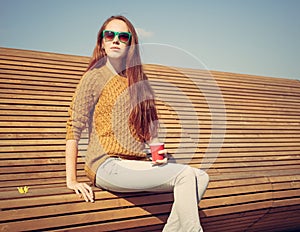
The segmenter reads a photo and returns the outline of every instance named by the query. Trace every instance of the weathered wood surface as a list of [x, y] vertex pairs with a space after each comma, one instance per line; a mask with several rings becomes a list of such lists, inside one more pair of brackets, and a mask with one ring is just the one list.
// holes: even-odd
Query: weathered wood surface
[[[145, 70], [158, 97], [158, 107], [168, 150], [181, 162], [206, 169], [210, 175], [211, 181], [200, 205], [200, 213], [203, 226], [206, 232], [229, 231], [286, 231], [300, 228], [300, 82], [296, 80], [211, 71], [173, 68], [155, 65], [146, 65]], [[65, 187], [65, 128], [68, 108], [74, 91], [87, 65], [88, 58], [84, 57], [14, 49], [0, 48], [0, 227], [0, 231], [28, 231], [32, 230], [73, 231], [160, 231], [168, 215], [173, 200], [171, 193], [152, 194], [148, 193], [122, 194], [112, 193], [95, 188], [95, 203], [85, 203]], [[80, 180], [87, 181], [83, 169], [83, 156], [88, 142], [85, 135], [80, 144], [80, 154], [78, 172]], [[29, 192], [21, 195], [16, 188], [20, 186], [29, 186]], [[176, 153], [178, 145], [182, 148]]]

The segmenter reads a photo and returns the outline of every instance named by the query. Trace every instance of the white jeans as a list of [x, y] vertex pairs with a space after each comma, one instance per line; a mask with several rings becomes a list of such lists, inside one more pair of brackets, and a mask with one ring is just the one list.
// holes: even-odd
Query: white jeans
[[163, 232], [178, 232], [203, 231], [200, 222], [198, 209], [198, 205], [207, 187], [209, 180], [208, 175], [203, 171], [186, 165], [174, 163], [170, 163], [163, 165], [154, 165], [150, 162], [146, 161], [128, 160], [124, 160], [116, 158], [109, 158], [97, 169], [96, 184], [97, 186], [111, 191], [120, 192], [137, 192], [141, 191], [158, 192], [168, 192], [173, 191], [174, 195], [174, 201], [170, 215], [164, 227]]

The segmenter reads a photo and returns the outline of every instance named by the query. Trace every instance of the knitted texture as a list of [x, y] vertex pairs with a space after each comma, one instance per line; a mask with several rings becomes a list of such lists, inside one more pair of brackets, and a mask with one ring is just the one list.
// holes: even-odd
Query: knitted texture
[[100, 164], [104, 162], [109, 157], [120, 157], [126, 159], [145, 159], [147, 154], [143, 153], [144, 144], [137, 140], [137, 135], [131, 133], [131, 125], [129, 125], [129, 116], [131, 107], [128, 89], [127, 79], [118, 75], [113, 74], [106, 65], [104, 67], [87, 72], [82, 78], [75, 91], [69, 111], [69, 118], [67, 122], [67, 130], [66, 139], [79, 141], [83, 130], [89, 128], [89, 142], [85, 158], [86, 164], [85, 169], [90, 179], [94, 180], [96, 171]]
[[106, 85], [102, 92], [95, 109], [94, 116], [96, 130], [99, 137], [100, 143], [107, 154], [111, 156], [115, 156], [132, 159], [132, 156], [137, 157], [145, 157], [145, 154], [141, 152], [144, 148], [144, 144], [137, 141], [137, 135], [129, 133], [131, 131], [135, 131], [130, 129], [131, 125], [129, 123], [129, 114], [131, 108], [127, 82], [126, 78], [119, 76], [114, 76]]

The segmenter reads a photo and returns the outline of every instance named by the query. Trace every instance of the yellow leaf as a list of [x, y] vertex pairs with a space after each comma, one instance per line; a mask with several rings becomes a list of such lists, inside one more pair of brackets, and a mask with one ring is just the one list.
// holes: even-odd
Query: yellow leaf
[[23, 187], [18, 187], [18, 190], [20, 194], [26, 194], [28, 192], [29, 188], [30, 187], [25, 186]]

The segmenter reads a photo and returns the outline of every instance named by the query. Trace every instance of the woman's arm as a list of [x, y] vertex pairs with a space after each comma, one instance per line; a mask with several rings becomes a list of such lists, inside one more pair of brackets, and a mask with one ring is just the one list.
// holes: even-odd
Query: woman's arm
[[89, 201], [94, 202], [94, 197], [92, 189], [88, 184], [84, 183], [79, 183], [77, 180], [77, 166], [78, 146], [78, 142], [75, 140], [67, 140], [66, 145], [66, 180], [67, 186], [68, 188], [73, 190], [82, 197], [88, 202]]

